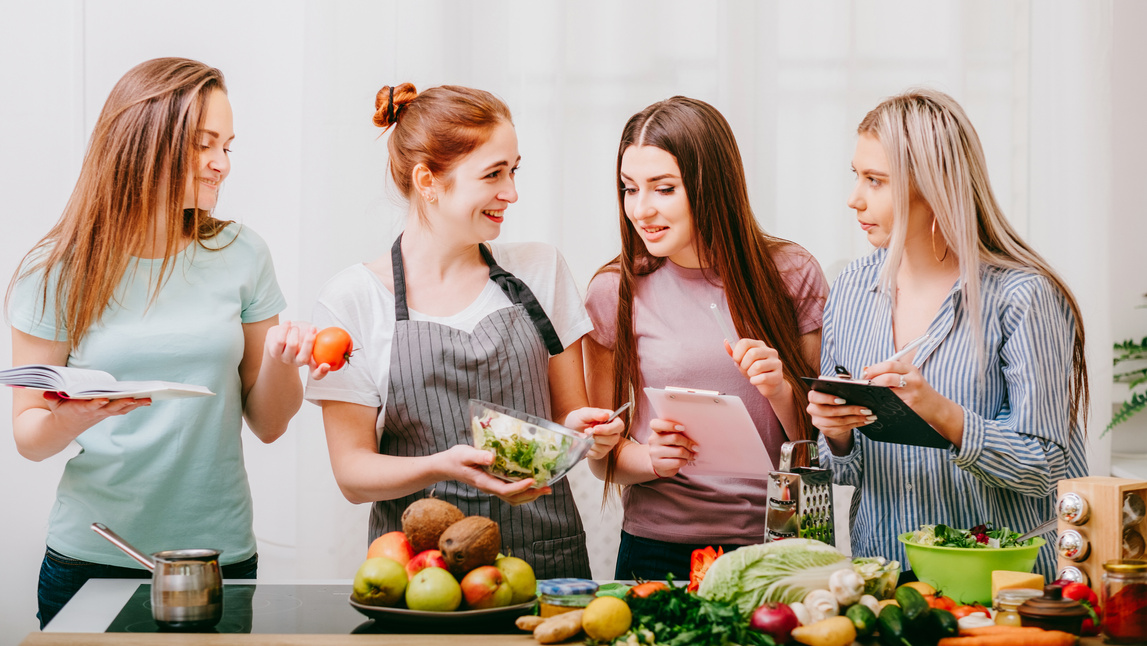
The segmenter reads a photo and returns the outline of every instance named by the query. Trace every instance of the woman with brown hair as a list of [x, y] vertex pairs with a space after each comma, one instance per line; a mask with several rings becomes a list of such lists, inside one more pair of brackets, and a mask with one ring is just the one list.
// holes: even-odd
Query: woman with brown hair
[[509, 107], [489, 92], [458, 86], [439, 86], [420, 92], [409, 82], [377, 92], [374, 123], [389, 132], [390, 177], [409, 204], [404, 230], [384, 254], [370, 263], [351, 265], [322, 288], [314, 316], [316, 323], [344, 327], [355, 340], [356, 360], [322, 382], [308, 384], [306, 398], [321, 405], [333, 470], [341, 490], [352, 503], [372, 502], [368, 540], [402, 527], [401, 514], [411, 502], [431, 495], [457, 505], [465, 514], [489, 517], [500, 524], [503, 550], [530, 563], [539, 578], [590, 577], [584, 530], [567, 479], [539, 489], [532, 478], [509, 484], [483, 471], [496, 456], [472, 446], [468, 402], [472, 397], [592, 432], [596, 442], [590, 457], [603, 455], [617, 443], [622, 421], [605, 422], [610, 410], [587, 408], [580, 339], [592, 328], [568, 267], [558, 250], [542, 243], [494, 244], [509, 206], [517, 201], [515, 177], [520, 158]]
[[[688, 429], [672, 420], [656, 419], [641, 388], [675, 386], [719, 391], [742, 398], [775, 465], [784, 440], [813, 439], [815, 431], [805, 414], [806, 390], [799, 377], [812, 375], [819, 351], [821, 314], [828, 287], [817, 261], [799, 245], [767, 235], [753, 217], [739, 150], [727, 121], [712, 105], [685, 97], [675, 97], [652, 105], [632, 117], [624, 127], [617, 158], [621, 254], [599, 271], [590, 284], [586, 303], [595, 327], [585, 346], [590, 403], [611, 408], [630, 400], [636, 404], [627, 436], [609, 455], [591, 462], [591, 469], [608, 484], [623, 485], [624, 520], [616, 577], [662, 579], [669, 573], [687, 579], [692, 549], [717, 544], [730, 548], [763, 541], [766, 480], [687, 475], [679, 472], [695, 455]], [[713, 302], [742, 339], [726, 340], [709, 310]], [[763, 477], [773, 464], [760, 464]]]
[[[257, 566], [251, 496], [244, 466], [240, 434], [244, 420], [261, 441], [270, 443], [282, 435], [303, 398], [298, 366], [309, 365], [314, 328], [277, 322], [284, 304], [266, 244], [251, 230], [211, 216], [230, 168], [229, 147], [235, 135], [222, 72], [193, 60], [165, 58], [146, 61], [127, 72], [114, 87], [96, 123], [75, 189], [59, 221], [25, 258], [7, 292], [14, 365], [47, 364], [105, 370], [121, 380], [159, 380], [204, 385], [216, 396], [153, 403], [148, 399], [64, 400], [29, 390], [14, 390], [13, 427], [17, 450], [36, 462], [61, 452], [74, 440], [83, 450], [67, 462], [52, 512], [39, 585], [39, 618], [44, 626], [89, 578], [149, 578], [150, 573], [88, 527], [94, 522], [106, 523], [146, 553], [190, 545], [219, 548], [224, 578], [254, 578]], [[328, 368], [312, 366], [320, 377]]]
[[[826, 393], [811, 392], [809, 409], [838, 483], [854, 486], [851, 536], [853, 555], [894, 557], [906, 563], [897, 534], [937, 523], [966, 530], [987, 523], [1023, 532], [1053, 517], [1057, 481], [1087, 475], [1084, 435], [1079, 423], [1089, 404], [1081, 311], [1065, 282], [1010, 226], [994, 195], [978, 134], [955, 99], [938, 91], [922, 89], [887, 98], [863, 118], [852, 162], [857, 181], [848, 201], [875, 251], [847, 266], [835, 282], [825, 312], [822, 372], [839, 366], [889, 388], [951, 444], [943, 449], [872, 441], [855, 429], [876, 421], [871, 412]], [[1053, 578], [1056, 552], [1050, 543], [1040, 550], [1035, 571]], [[927, 340], [900, 360], [886, 359], [919, 337]]]

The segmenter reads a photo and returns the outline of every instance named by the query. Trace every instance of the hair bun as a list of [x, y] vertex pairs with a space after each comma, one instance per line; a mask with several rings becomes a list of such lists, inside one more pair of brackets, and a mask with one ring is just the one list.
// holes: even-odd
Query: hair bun
[[373, 123], [384, 130], [396, 124], [402, 108], [417, 97], [418, 93], [414, 85], [410, 83], [403, 83], [397, 86], [383, 86], [376, 95], [375, 104], [376, 110], [373, 117]]

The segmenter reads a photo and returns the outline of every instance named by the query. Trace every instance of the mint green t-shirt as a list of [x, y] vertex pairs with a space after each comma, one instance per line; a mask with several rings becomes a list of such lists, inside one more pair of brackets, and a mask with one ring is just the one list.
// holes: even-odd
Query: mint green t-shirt
[[[97, 563], [138, 568], [139, 564], [90, 529], [91, 522], [104, 523], [145, 553], [190, 547], [221, 549], [221, 564], [239, 563], [256, 551], [251, 498], [241, 447], [242, 414], [241, 385], [238, 369], [245, 348], [242, 324], [264, 321], [285, 309], [267, 244], [251, 230], [233, 223], [203, 247], [193, 243], [174, 258], [174, 269], [155, 302], [149, 304], [149, 274], [159, 271], [161, 260], [141, 259], [133, 272], [131, 265], [119, 286], [116, 299], [67, 360], [69, 366], [105, 370], [121, 380], [160, 380], [203, 385], [216, 396], [163, 401], [100, 422], [76, 438], [83, 451], [67, 462], [49, 520], [47, 546], [67, 556]], [[49, 292], [47, 314], [41, 311], [42, 274], [20, 280], [10, 302], [12, 326], [35, 337], [64, 339], [55, 329], [54, 291]]]

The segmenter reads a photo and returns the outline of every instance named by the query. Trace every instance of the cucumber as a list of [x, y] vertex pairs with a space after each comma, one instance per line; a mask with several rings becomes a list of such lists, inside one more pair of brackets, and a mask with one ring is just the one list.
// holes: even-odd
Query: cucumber
[[931, 608], [920, 592], [913, 587], [901, 586], [896, 589], [894, 596], [902, 610], [904, 619], [909, 627], [922, 626], [930, 613]]
[[877, 619], [877, 625], [880, 643], [884, 646], [914, 646], [907, 639], [906, 625], [904, 619], [902, 609], [898, 606], [889, 604], [882, 608]]
[[852, 622], [856, 630], [857, 638], [868, 637], [876, 631], [877, 617], [870, 608], [862, 604], [858, 603], [848, 608], [845, 614]]
[[930, 618], [930, 633], [937, 639], [958, 636], [959, 631], [957, 619], [952, 613], [946, 610], [933, 608], [929, 616]]

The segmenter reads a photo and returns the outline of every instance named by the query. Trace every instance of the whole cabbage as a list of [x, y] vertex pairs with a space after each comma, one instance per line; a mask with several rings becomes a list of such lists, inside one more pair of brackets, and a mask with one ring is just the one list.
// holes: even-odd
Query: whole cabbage
[[834, 571], [852, 567], [849, 559], [831, 546], [816, 540], [793, 538], [762, 544], [746, 546], [724, 554], [713, 562], [700, 585], [698, 594], [706, 599], [735, 603], [744, 614], [749, 615], [764, 602], [775, 601], [789, 604], [801, 601], [812, 590], [829, 588], [828, 579]]

